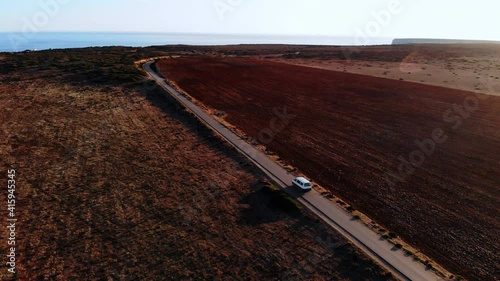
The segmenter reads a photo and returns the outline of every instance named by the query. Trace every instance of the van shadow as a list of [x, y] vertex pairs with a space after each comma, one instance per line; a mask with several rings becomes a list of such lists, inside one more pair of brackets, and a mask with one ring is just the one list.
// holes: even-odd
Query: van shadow
[[291, 217], [296, 217], [300, 215], [302, 210], [299, 204], [295, 199], [295, 198], [287, 194], [282, 190], [261, 183], [251, 188], [254, 191], [246, 196], [237, 203], [245, 205], [248, 207], [240, 212], [240, 218], [239, 223], [249, 225], [258, 225], [272, 222], [276, 222]]
[[284, 193], [285, 192], [291, 197], [295, 199], [297, 199], [303, 197], [303, 195], [310, 191], [304, 191], [297, 187], [293, 185], [290, 185], [283, 189]]

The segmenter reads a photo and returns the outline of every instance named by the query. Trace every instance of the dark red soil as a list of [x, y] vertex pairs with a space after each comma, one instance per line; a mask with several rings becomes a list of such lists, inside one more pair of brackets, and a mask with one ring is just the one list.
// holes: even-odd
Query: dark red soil
[[[489, 96], [419, 84], [248, 59], [199, 57], [163, 60], [158, 64], [162, 73], [191, 95], [207, 105], [226, 114], [225, 119], [256, 139], [269, 140], [262, 132], [274, 126], [269, 123], [285, 105], [287, 112], [296, 116], [283, 130], [275, 135], [271, 142], [264, 141], [268, 148], [315, 180], [412, 244], [450, 270], [471, 279], [492, 280], [500, 274], [497, 237], [500, 230], [498, 205], [500, 196], [500, 97]], [[387, 174], [398, 174], [399, 156], [407, 159], [418, 147], [415, 142], [431, 138], [435, 129], [442, 129], [447, 137], [414, 171], [398, 181]], [[478, 103], [478, 108], [460, 118], [462, 123], [454, 128], [459, 115], [452, 112], [453, 122], [442, 117], [456, 104], [462, 105]]]

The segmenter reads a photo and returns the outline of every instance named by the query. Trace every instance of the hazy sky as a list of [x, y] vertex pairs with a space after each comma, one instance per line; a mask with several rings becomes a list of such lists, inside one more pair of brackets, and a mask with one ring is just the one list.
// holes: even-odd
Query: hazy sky
[[486, 0], [465, 1], [457, 0], [265, 0], [77, 0], [19, 0], [17, 1], [3, 1], [0, 5], [0, 31], [11, 32], [34, 29], [45, 31], [78, 31], [161, 32], [271, 34], [308, 34], [312, 35], [349, 36], [364, 34], [374, 37], [400, 38], [405, 37], [476, 39], [493, 40], [500, 40], [500, 15], [500, 0]]

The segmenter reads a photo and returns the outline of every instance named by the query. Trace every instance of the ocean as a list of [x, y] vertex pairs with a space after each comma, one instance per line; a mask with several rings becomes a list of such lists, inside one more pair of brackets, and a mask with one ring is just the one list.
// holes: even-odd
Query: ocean
[[[140, 47], [160, 45], [176, 45], [180, 44], [191, 45], [226, 45], [249, 44], [289, 44], [312, 45], [358, 45], [356, 38], [346, 37], [304, 36], [270, 35], [232, 35], [210, 34], [186, 34], [164, 33], [114, 33], [92, 32], [67, 32], [7, 33], [4, 32], [0, 34], [0, 52], [16, 52], [28, 50], [36, 50], [57, 49], [91, 47], [114, 46], [121, 46]], [[392, 39], [386, 38], [371, 38], [369, 44], [370, 45], [391, 44]]]

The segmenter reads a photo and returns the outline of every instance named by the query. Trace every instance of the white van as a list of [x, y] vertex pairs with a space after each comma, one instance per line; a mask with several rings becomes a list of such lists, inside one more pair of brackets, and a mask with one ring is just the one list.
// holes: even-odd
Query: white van
[[296, 177], [292, 182], [293, 185], [297, 186], [303, 190], [304, 191], [308, 191], [312, 189], [312, 183], [306, 179], [302, 177]]

